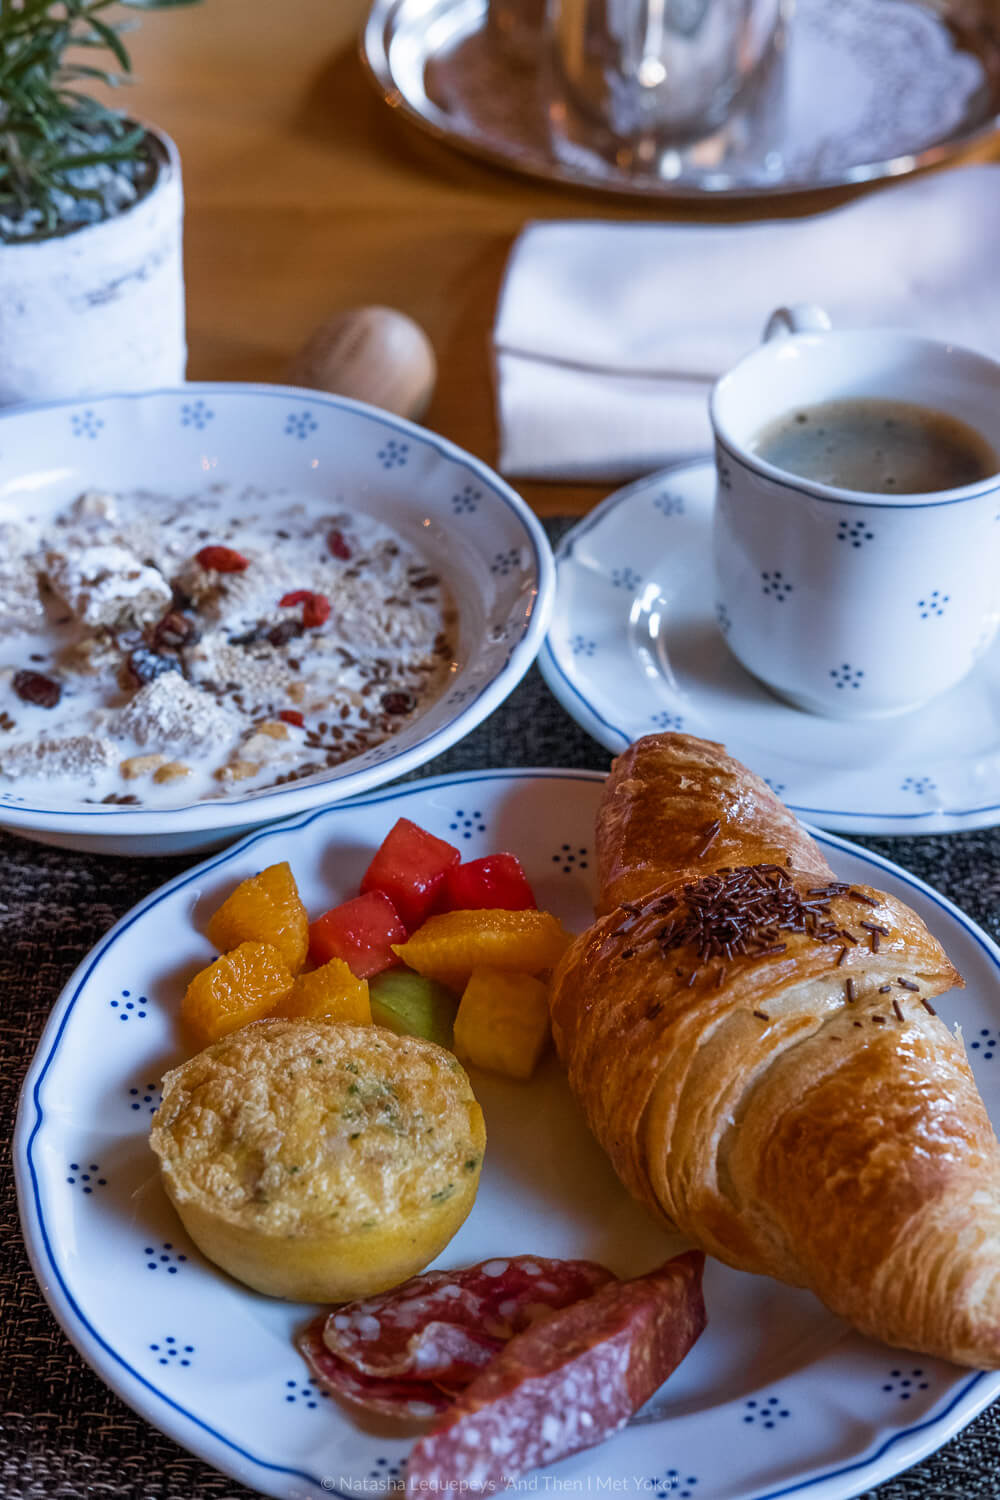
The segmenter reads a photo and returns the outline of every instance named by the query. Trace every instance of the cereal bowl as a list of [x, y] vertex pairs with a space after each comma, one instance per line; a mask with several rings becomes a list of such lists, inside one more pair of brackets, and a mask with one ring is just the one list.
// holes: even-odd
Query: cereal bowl
[[388, 413], [343, 398], [289, 387], [192, 383], [173, 389], [22, 407], [0, 417], [0, 826], [27, 837], [85, 851], [161, 854], [210, 849], [272, 820], [358, 794], [422, 765], [474, 728], [510, 693], [532, 662], [545, 632], [554, 594], [554, 567], [545, 534], [523, 501], [487, 466], [444, 439]]

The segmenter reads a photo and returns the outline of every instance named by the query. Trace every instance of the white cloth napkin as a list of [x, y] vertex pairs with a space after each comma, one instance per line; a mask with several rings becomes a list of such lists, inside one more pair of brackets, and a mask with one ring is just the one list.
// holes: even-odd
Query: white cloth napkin
[[520, 477], [613, 480], [652, 470], [664, 463], [706, 452], [711, 445], [706, 404], [712, 381], [758, 343], [767, 317], [776, 306], [805, 300], [822, 304], [837, 327], [897, 325], [1000, 355], [1000, 165], [964, 167], [879, 191], [839, 209], [799, 220], [705, 226], [573, 221], [528, 224], [514, 245], [503, 284], [493, 334], [502, 473]]

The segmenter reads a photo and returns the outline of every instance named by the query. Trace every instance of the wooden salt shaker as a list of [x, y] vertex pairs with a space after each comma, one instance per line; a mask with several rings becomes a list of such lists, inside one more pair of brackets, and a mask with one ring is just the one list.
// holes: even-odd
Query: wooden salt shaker
[[437, 370], [433, 347], [423, 329], [412, 319], [396, 309], [379, 306], [366, 306], [337, 313], [319, 326], [288, 365], [285, 376], [289, 383], [319, 389], [361, 400], [408, 418], [419, 419], [426, 410], [434, 390]]

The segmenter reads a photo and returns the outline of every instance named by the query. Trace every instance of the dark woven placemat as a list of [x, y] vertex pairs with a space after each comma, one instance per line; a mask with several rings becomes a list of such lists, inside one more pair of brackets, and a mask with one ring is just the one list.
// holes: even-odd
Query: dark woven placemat
[[[102, 1384], [67, 1341], [48, 1310], [30, 1270], [20, 1236], [9, 1152], [18, 1090], [52, 1004], [87, 949], [133, 904], [193, 861], [184, 859], [140, 860], [70, 854], [0, 835], [0, 1031], [4, 1045], [0, 1073], [0, 1131], [3, 1155], [0, 1173], [0, 1411], [0, 1494], [7, 1500], [81, 1500], [85, 1497], [115, 1496], [138, 1500], [236, 1500], [252, 1493], [189, 1455], [138, 1417]], [[563, 714], [534, 668], [512, 697], [474, 733], [419, 774], [426, 775], [490, 766], [556, 766], [607, 769], [610, 755]], [[893, 840], [859, 839], [932, 883], [1000, 940], [1000, 829], [985, 832]], [[1000, 1402], [932, 1458], [865, 1496], [868, 1500], [995, 1500], [1000, 1494]]]

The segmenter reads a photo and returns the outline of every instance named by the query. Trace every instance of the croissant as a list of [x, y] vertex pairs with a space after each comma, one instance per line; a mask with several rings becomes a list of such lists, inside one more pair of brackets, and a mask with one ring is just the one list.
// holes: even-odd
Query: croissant
[[917, 915], [892, 895], [836, 881], [818, 846], [762, 781], [712, 743], [675, 733], [642, 738], [615, 762], [599, 810], [597, 832], [601, 916], [568, 950], [552, 980], [552, 1030], [572, 1088], [624, 1185], [668, 1224], [729, 1265], [809, 1288], [832, 1310], [875, 1339], [979, 1367], [1000, 1367], [1000, 1151], [960, 1041], [936, 1015], [931, 1000], [963, 981]]

